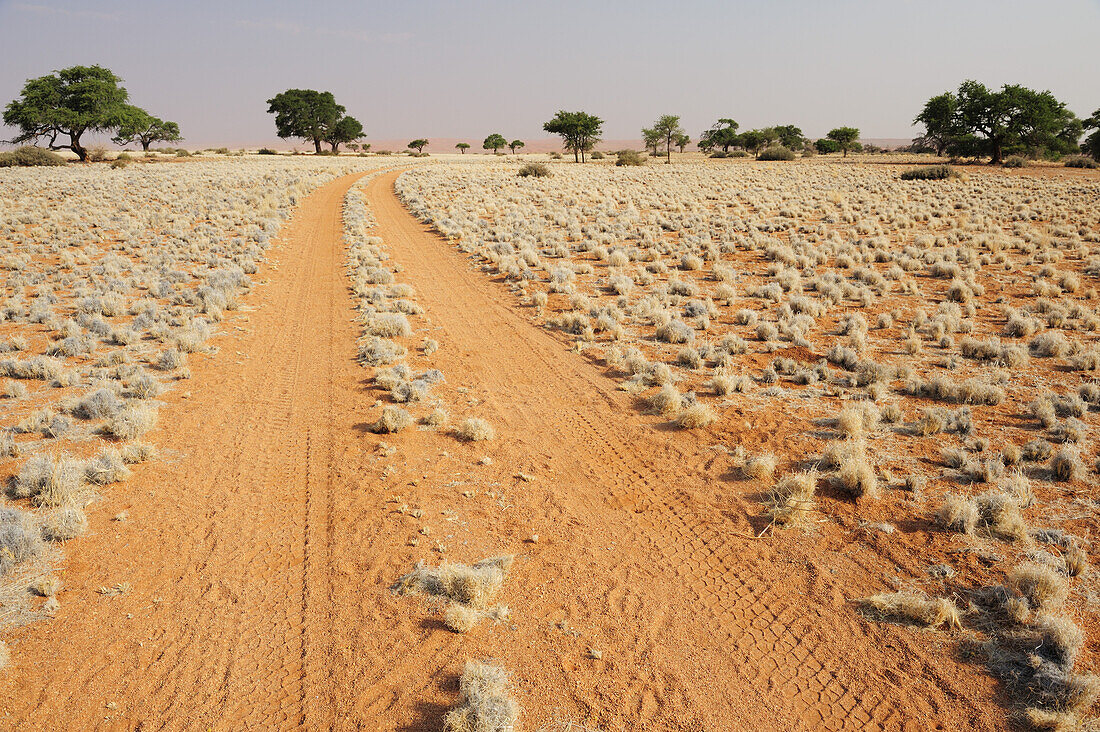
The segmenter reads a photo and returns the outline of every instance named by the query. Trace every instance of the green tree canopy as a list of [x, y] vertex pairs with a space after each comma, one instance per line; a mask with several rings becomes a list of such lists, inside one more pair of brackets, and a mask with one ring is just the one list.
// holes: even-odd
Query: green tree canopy
[[410, 149], [416, 149], [418, 153], [422, 152], [424, 147], [426, 147], [429, 143], [428, 139], [422, 138], [418, 138], [409, 142], [407, 146]]
[[1095, 159], [1100, 161], [1100, 109], [1099, 109], [1083, 122], [1083, 128], [1094, 130], [1085, 140], [1083, 146], [1084, 150]]
[[922, 110], [914, 120], [914, 124], [923, 124], [925, 128], [925, 134], [913, 141], [915, 145], [930, 147], [935, 150], [937, 155], [943, 156], [954, 139], [962, 133], [959, 126], [957, 97], [949, 91], [929, 99]]
[[658, 155], [658, 150], [660, 143], [660, 133], [654, 128], [642, 128], [643, 145], [648, 150], [652, 150], [652, 156], [655, 157]]
[[739, 126], [737, 122], [730, 118], [722, 118], [709, 129], [701, 134], [698, 144], [699, 149], [706, 152], [719, 148], [728, 153], [730, 147], [739, 145], [740, 141], [736, 132]]
[[455, 148], [460, 150], [461, 153], [464, 154], [466, 150], [472, 146], [468, 143], [464, 142], [460, 142], [455, 145]]
[[769, 144], [769, 138], [764, 130], [749, 130], [739, 135], [737, 139], [737, 143], [746, 150], [751, 152], [757, 154]]
[[[9, 103], [4, 112], [3, 123], [17, 128], [20, 133], [11, 141], [16, 144], [46, 138], [50, 150], [70, 149], [84, 162], [87, 158], [87, 151], [80, 141], [85, 132], [116, 131], [125, 121], [129, 108], [127, 91], [120, 85], [121, 79], [103, 66], [73, 66], [25, 82], [20, 98]], [[58, 136], [68, 137], [68, 142], [58, 143]]]
[[[671, 150], [674, 144], [674, 140], [679, 136], [685, 134], [684, 130], [680, 127], [680, 117], [675, 115], [663, 115], [656, 120], [652, 131], [656, 134], [659, 141], [664, 145], [666, 153], [666, 161], [671, 163]], [[647, 130], [643, 130], [643, 135], [646, 131]]]
[[992, 90], [976, 80], [963, 81], [955, 93], [947, 92], [931, 98], [914, 121], [925, 125], [925, 134], [915, 142], [933, 147], [940, 154], [947, 152], [958, 155], [991, 157], [991, 163], [1000, 163], [1007, 153], [1025, 153], [1035, 156], [1043, 154], [1060, 154], [1075, 150], [1083, 128], [1082, 122], [1048, 91], [1039, 92], [1019, 85], [1004, 85], [998, 90]]
[[266, 101], [269, 105], [268, 113], [274, 114], [277, 133], [280, 138], [300, 138], [314, 142], [316, 153], [321, 153], [321, 143], [327, 140], [331, 130], [343, 116], [346, 110], [343, 106], [336, 103], [332, 93], [305, 89], [290, 89]]
[[510, 148], [512, 153], [515, 154], [516, 150], [525, 147], [525, 143], [521, 140], [517, 139], [508, 143], [508, 147]]
[[850, 149], [852, 149], [858, 138], [860, 132], [858, 128], [848, 127], [837, 127], [827, 133], [827, 138], [836, 142], [842, 151], [845, 157]]
[[820, 138], [814, 142], [814, 147], [818, 153], [825, 154], [838, 152], [841, 150], [839, 143], [834, 140], [827, 138]]
[[794, 125], [778, 125], [772, 128], [776, 133], [779, 144], [791, 150], [800, 150], [805, 146], [806, 140], [801, 129]]
[[583, 162], [585, 152], [592, 149], [601, 138], [603, 120], [595, 116], [582, 111], [574, 112], [559, 111], [553, 119], [544, 124], [544, 130], [562, 137], [565, 149], [574, 153], [575, 161]]
[[676, 136], [673, 142], [677, 147], [682, 154], [686, 146], [690, 144], [691, 140], [689, 135], [685, 133]]
[[483, 149], [489, 150], [493, 150], [494, 154], [500, 149], [508, 145], [507, 140], [500, 133], [493, 133], [486, 137], [483, 143]]
[[353, 142], [364, 136], [364, 129], [362, 124], [356, 119], [350, 116], [344, 116], [339, 119], [328, 130], [326, 134], [325, 141], [331, 145], [331, 149], [333, 153], [338, 153], [339, 144], [349, 143]]
[[113, 141], [121, 145], [137, 142], [141, 145], [143, 150], [148, 151], [151, 144], [156, 141], [171, 142], [182, 140], [178, 123], [163, 120], [154, 117], [138, 107], [127, 105], [123, 120], [117, 131]]

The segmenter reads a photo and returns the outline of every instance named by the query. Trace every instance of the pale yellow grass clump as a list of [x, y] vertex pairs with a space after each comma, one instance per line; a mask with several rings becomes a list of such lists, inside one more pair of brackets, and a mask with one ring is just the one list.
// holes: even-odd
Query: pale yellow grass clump
[[460, 438], [470, 442], [481, 441], [487, 441], [495, 439], [496, 434], [495, 430], [489, 422], [481, 418], [467, 418], [455, 428], [455, 432]]
[[898, 617], [929, 627], [938, 627], [946, 624], [952, 628], [961, 628], [959, 612], [952, 600], [944, 598], [932, 598], [910, 591], [903, 591], [891, 593], [882, 593], [863, 599], [861, 603], [886, 615]]
[[769, 513], [776, 524], [782, 526], [793, 526], [802, 525], [808, 522], [816, 504], [814, 499], [818, 475], [815, 470], [784, 475], [770, 492], [769, 496], [772, 504]]
[[508, 675], [502, 667], [475, 661], [467, 661], [459, 683], [460, 698], [458, 706], [450, 711], [444, 718], [444, 731], [449, 732], [512, 732], [515, 728], [520, 712], [519, 704], [510, 696]]

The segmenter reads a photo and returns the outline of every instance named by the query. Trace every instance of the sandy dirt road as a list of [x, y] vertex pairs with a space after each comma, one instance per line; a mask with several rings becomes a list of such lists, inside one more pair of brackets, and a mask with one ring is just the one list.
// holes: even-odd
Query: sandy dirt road
[[[456, 696], [457, 676], [466, 658], [495, 658], [513, 674], [528, 730], [561, 729], [570, 721], [604, 729], [993, 729], [1005, 725], [992, 682], [976, 667], [955, 662], [934, 635], [869, 623], [852, 610], [850, 585], [868, 586], [868, 572], [856, 558], [820, 554], [796, 537], [754, 539], [758, 487], [732, 479], [717, 434], [672, 432], [639, 411], [599, 366], [535, 323], [498, 282], [408, 214], [392, 190], [397, 171], [372, 178], [366, 194], [381, 236], [426, 313], [418, 334], [441, 342], [430, 362], [410, 348], [413, 368], [439, 367], [448, 380], [439, 390], [455, 421], [467, 415], [487, 418], [498, 430], [494, 442], [465, 444], [441, 431], [412, 429], [383, 439], [365, 432], [381, 397], [354, 359], [356, 331], [343, 266], [340, 205], [354, 175], [326, 184], [301, 204], [273, 252], [277, 264], [224, 325], [218, 360], [193, 360], [194, 379], [170, 392], [154, 442], [169, 459], [145, 467], [92, 510], [92, 532], [69, 546], [58, 618], [20, 630], [11, 639], [18, 665], [0, 680], [0, 727], [138, 729], [435, 729]], [[392, 596], [387, 587], [417, 561], [472, 561], [503, 552], [518, 554], [500, 599], [511, 607], [512, 621], [456, 635], [443, 628], [438, 610], [420, 598]], [[772, 423], [748, 425], [741, 437], [767, 446]], [[130, 582], [130, 592], [112, 598], [95, 589]], [[129, 521], [109, 520], [125, 508]]]

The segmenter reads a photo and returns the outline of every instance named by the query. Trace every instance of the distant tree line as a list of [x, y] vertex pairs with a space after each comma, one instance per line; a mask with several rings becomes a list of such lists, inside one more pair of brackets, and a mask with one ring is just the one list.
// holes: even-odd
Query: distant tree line
[[[994, 90], [979, 82], [967, 79], [956, 89], [929, 98], [913, 122], [924, 126], [924, 132], [909, 149], [962, 157], [986, 157], [999, 164], [1010, 154], [1054, 158], [1083, 151], [1100, 161], [1100, 109], [1081, 120], [1049, 91], [1039, 92], [1020, 85], [1006, 85]], [[111, 132], [117, 144], [138, 143], [146, 151], [154, 142], [182, 140], [178, 123], [162, 120], [131, 104], [119, 77], [104, 66], [74, 66], [26, 81], [20, 97], [6, 105], [2, 121], [19, 130], [12, 143], [45, 141], [50, 150], [69, 149], [83, 162], [89, 158], [82, 138], [89, 133]], [[342, 144], [360, 150], [356, 142], [365, 136], [363, 126], [327, 91], [291, 88], [267, 100], [269, 114], [274, 114], [277, 134], [283, 138], [299, 138], [313, 143], [319, 155], [324, 142], [336, 154]], [[732, 150], [776, 160], [775, 150], [842, 154], [861, 149], [858, 127], [836, 127], [824, 137], [811, 142], [796, 125], [778, 125], [739, 132], [739, 122], [726, 116], [699, 135], [698, 149], [711, 154], [729, 154]], [[575, 162], [583, 162], [602, 138], [604, 120], [587, 112], [561, 110], [542, 126], [545, 131], [561, 137], [565, 150], [574, 154]], [[692, 141], [676, 115], [661, 115], [652, 126], [642, 129], [643, 143], [653, 157], [663, 154], [671, 162], [673, 147], [682, 153]], [[514, 154], [526, 144], [494, 132], [484, 139], [482, 148], [497, 153], [506, 146]], [[419, 137], [407, 145], [421, 155], [429, 140]], [[461, 141], [454, 147], [464, 154], [471, 144]]]

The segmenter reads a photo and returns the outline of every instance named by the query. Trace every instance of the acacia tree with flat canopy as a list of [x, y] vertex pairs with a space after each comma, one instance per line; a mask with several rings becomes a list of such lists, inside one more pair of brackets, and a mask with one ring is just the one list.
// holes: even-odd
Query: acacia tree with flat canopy
[[721, 118], [712, 127], [701, 134], [698, 147], [701, 151], [708, 152], [718, 147], [722, 148], [723, 152], [728, 153], [731, 146], [739, 145], [740, 141], [737, 132], [739, 125], [736, 121], [730, 118]]
[[471, 147], [469, 143], [463, 142], [455, 144], [455, 148], [460, 150], [461, 153], [464, 154], [466, 150]]
[[290, 89], [266, 101], [269, 105], [268, 113], [275, 114], [275, 122], [278, 136], [283, 139], [292, 138], [299, 138], [313, 142], [317, 155], [322, 152], [321, 143], [327, 140], [333, 127], [340, 121], [346, 111], [343, 106], [336, 103], [332, 93], [305, 89]]
[[1076, 150], [1078, 140], [1083, 130], [1082, 121], [1048, 91], [1039, 92], [1019, 85], [1005, 85], [995, 91], [976, 81], [966, 80], [960, 84], [956, 93], [946, 92], [931, 98], [915, 121], [925, 124], [926, 134], [918, 140], [934, 146], [941, 155], [945, 152], [965, 156], [989, 156], [992, 164], [1001, 163], [1006, 153], [1019, 152], [1034, 155], [1046, 153], [1058, 155]]
[[178, 124], [174, 122], [162, 120], [149, 114], [140, 108], [128, 105], [124, 120], [117, 130], [117, 134], [112, 138], [115, 143], [121, 145], [138, 142], [144, 151], [148, 151], [152, 142], [174, 142], [183, 140]]
[[859, 129], [851, 127], [838, 127], [828, 132], [826, 137], [837, 143], [842, 151], [845, 158], [848, 154], [848, 150], [852, 148], [859, 136]]
[[544, 130], [562, 137], [565, 149], [574, 153], [575, 162], [585, 162], [585, 152], [592, 149], [601, 138], [603, 120], [595, 116], [582, 111], [570, 112], [559, 110], [553, 119], [544, 124]]
[[[85, 133], [117, 130], [125, 121], [129, 109], [137, 109], [127, 105], [128, 95], [126, 89], [120, 86], [121, 79], [108, 69], [97, 65], [89, 66], [76, 66], [56, 71], [51, 74], [26, 81], [20, 98], [8, 103], [3, 115], [3, 123], [17, 128], [20, 132], [11, 142], [20, 143], [48, 139], [48, 148], [52, 150], [69, 149], [83, 162], [87, 160], [89, 154], [80, 140]], [[68, 137], [68, 142], [58, 142], [58, 136]]]
[[642, 128], [643, 145], [647, 150], [651, 150], [651, 157], [658, 157], [658, 150], [660, 142], [660, 135], [656, 129], [652, 128]]
[[525, 148], [525, 143], [521, 140], [516, 139], [507, 144], [511, 150], [512, 154], [515, 154], [517, 149]]
[[682, 154], [686, 146], [691, 143], [690, 136], [685, 133], [676, 136], [674, 143]]
[[[651, 130], [664, 145], [666, 150], [666, 162], [671, 162], [671, 151], [674, 144], [674, 140], [679, 136], [685, 134], [680, 125], [680, 117], [675, 115], [663, 115], [657, 119]], [[647, 130], [643, 130], [643, 135], [646, 131]]]
[[423, 153], [423, 148], [430, 144], [428, 140], [424, 138], [419, 138], [413, 140], [408, 143], [407, 147], [410, 149], [415, 149], [419, 153]]
[[351, 143], [363, 137], [365, 133], [362, 124], [356, 119], [350, 116], [344, 116], [337, 121], [328, 131], [324, 140], [331, 145], [331, 152], [338, 153], [339, 145], [345, 143]]
[[507, 140], [500, 133], [493, 133], [486, 137], [483, 143], [483, 149], [488, 150], [492, 149], [495, 155], [501, 148], [508, 146]]

